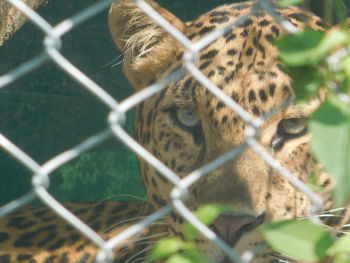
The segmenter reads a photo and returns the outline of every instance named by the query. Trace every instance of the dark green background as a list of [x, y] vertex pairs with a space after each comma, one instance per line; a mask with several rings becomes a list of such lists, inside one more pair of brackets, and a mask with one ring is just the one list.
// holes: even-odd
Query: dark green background
[[[0, 90], [0, 132], [2, 133], [41, 164], [58, 154], [74, 146], [107, 127], [108, 109], [91, 95], [53, 63], [49, 62], [16, 82]], [[139, 178], [136, 157], [114, 138], [104, 143], [61, 168], [51, 175], [51, 183], [50, 192], [61, 201], [86, 201], [101, 200], [106, 198], [125, 199], [124, 194], [129, 194], [135, 197], [144, 197], [144, 192]], [[99, 84], [116, 99], [121, 100], [133, 92], [121, 72], [120, 56], [110, 38], [107, 25], [107, 9], [71, 31], [63, 37], [62, 53], [88, 76]], [[0, 49], [0, 75], [5, 73], [37, 55], [42, 51], [43, 34], [33, 25], [28, 23]], [[17, 161], [0, 148], [0, 203], [4, 203], [19, 197], [31, 188], [31, 173]], [[183, 1], [163, 0], [158, 2], [184, 20], [190, 20], [216, 6], [234, 1], [216, 0], [189, 0]], [[51, 2], [38, 12], [53, 25], [98, 1], [87, 0], [81, 1], [61, 0]], [[127, 130], [132, 134], [133, 116], [132, 112], [128, 115]], [[318, 9], [323, 5], [317, 4]]]

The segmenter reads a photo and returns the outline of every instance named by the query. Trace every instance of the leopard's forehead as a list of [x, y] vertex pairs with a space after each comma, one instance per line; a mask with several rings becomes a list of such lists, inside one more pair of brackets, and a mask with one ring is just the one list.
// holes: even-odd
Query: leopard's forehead
[[[256, 117], [279, 106], [288, 99], [294, 96], [291, 81], [288, 75], [284, 72], [283, 67], [279, 61], [276, 47], [273, 45], [273, 41], [285, 33], [285, 31], [268, 12], [257, 8], [257, 2], [245, 2], [236, 4], [221, 6], [201, 16], [195, 20], [187, 23], [186, 35], [193, 42], [199, 41], [209, 33], [219, 28], [234, 24], [232, 28], [221, 37], [200, 51], [196, 66], [208, 79], [244, 108], [249, 113]], [[237, 121], [237, 117], [234, 113], [226, 114], [212, 114], [218, 110], [228, 111], [222, 101], [209, 93], [203, 86], [198, 84], [194, 77], [189, 74], [176, 84], [176, 91], [189, 101], [193, 101], [197, 106], [209, 111], [210, 119], [215, 115], [220, 115], [213, 122], [214, 126], [231, 121]], [[318, 30], [322, 29], [320, 20], [309, 13], [296, 8], [291, 7], [287, 9], [275, 9], [276, 13], [292, 23], [299, 28], [310, 27]]]

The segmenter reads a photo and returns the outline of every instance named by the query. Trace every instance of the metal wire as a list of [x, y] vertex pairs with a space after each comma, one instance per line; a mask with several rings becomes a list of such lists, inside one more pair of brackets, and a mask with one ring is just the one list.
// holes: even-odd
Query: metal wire
[[[61, 42], [61, 37], [79, 24], [84, 22], [108, 7], [112, 0], [103, 0], [78, 13], [74, 16], [63, 21], [56, 26], [52, 26], [37, 13], [20, 0], [6, 0], [23, 12], [45, 35], [42, 54], [0, 77], [0, 88], [5, 88], [14, 81], [43, 65], [48, 61], [53, 61], [65, 72], [78, 82], [82, 88], [90, 92], [109, 108], [110, 112], [106, 117], [109, 125], [104, 131], [91, 137], [79, 145], [58, 155], [42, 165], [39, 164], [7, 138], [0, 133], [0, 146], [27, 168], [31, 170], [33, 174], [32, 181], [33, 187], [27, 194], [7, 204], [0, 208], [0, 217], [4, 216], [35, 198], [41, 199], [45, 204], [99, 247], [96, 259], [97, 262], [107, 262], [113, 258], [112, 250], [128, 238], [141, 231], [149, 225], [165, 216], [175, 209], [179, 213], [201, 233], [224, 251], [227, 257], [236, 262], [251, 262], [260, 247], [253, 251], [246, 251], [242, 257], [228, 245], [217, 237], [209, 228], [202, 224], [184, 204], [188, 188], [209, 172], [235, 157], [248, 147], [252, 149], [273, 168], [309, 197], [314, 208], [312, 213], [322, 210], [322, 199], [275, 160], [260, 146], [255, 137], [265, 118], [254, 118], [238, 104], [217, 87], [196, 67], [195, 62], [198, 52], [259, 10], [264, 10], [271, 14], [274, 19], [289, 32], [296, 32], [296, 27], [273, 10], [273, 6], [266, 0], [259, 0], [250, 13], [240, 18], [234, 23], [226, 27], [215, 30], [198, 41], [194, 44], [184, 35], [161, 16], [145, 2], [141, 0], [134, 0], [135, 4], [160, 26], [181, 43], [185, 49], [183, 67], [175, 70], [166, 77], [133, 95], [119, 103], [113, 97], [65, 58], [60, 52]], [[160, 173], [175, 186], [170, 194], [172, 200], [170, 204], [110, 239], [105, 241], [93, 230], [53, 198], [47, 190], [50, 183], [50, 174], [56, 169], [113, 136], [120, 140], [147, 162], [160, 172]], [[195, 78], [207, 89], [221, 100], [247, 123], [246, 141], [241, 145], [229, 151], [208, 164], [194, 171], [184, 178], [180, 178], [177, 174], [150, 153], [131, 137], [123, 128], [128, 111], [167, 86], [168, 82], [174, 82], [185, 74], [189, 73]], [[327, 59], [331, 69], [335, 68], [342, 56], [348, 55], [348, 50], [342, 50]], [[287, 105], [283, 105], [265, 116], [268, 117]], [[345, 100], [349, 100], [348, 95], [342, 94]]]

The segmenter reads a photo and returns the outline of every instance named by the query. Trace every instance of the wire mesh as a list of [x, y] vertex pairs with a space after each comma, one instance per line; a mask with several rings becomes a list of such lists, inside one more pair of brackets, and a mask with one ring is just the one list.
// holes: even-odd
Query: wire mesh
[[[85, 89], [91, 93], [110, 109], [110, 113], [106, 117], [109, 126], [103, 131], [87, 139], [80, 144], [58, 155], [41, 165], [0, 133], [0, 145], [33, 173], [31, 191], [25, 195], [3, 206], [0, 210], [0, 218], [8, 214], [36, 198], [40, 199], [65, 220], [98, 246], [99, 250], [95, 262], [109, 262], [113, 257], [113, 249], [149, 225], [175, 210], [180, 214], [206, 237], [223, 250], [229, 258], [235, 262], [250, 262], [254, 256], [254, 251], [248, 251], [241, 256], [194, 216], [184, 203], [184, 199], [190, 186], [211, 171], [237, 156], [248, 147], [252, 149], [282, 176], [286, 178], [297, 188], [310, 198], [313, 208], [313, 213], [323, 210], [323, 199], [281, 165], [263, 149], [256, 139], [259, 129], [264, 122], [264, 118], [254, 118], [237, 103], [211, 82], [195, 65], [195, 60], [201, 50], [259, 10], [266, 10], [288, 32], [296, 32], [295, 26], [275, 12], [267, 0], [259, 0], [250, 13], [224, 28], [216, 29], [198, 41], [193, 43], [184, 35], [142, 0], [134, 0], [135, 4], [160, 26], [184, 46], [186, 50], [183, 57], [183, 67], [174, 71], [166, 77], [120, 102], [117, 101], [101, 87], [63, 56], [60, 50], [62, 45], [62, 37], [79, 24], [84, 22], [108, 7], [113, 0], [102, 0], [55, 26], [51, 25], [37, 13], [20, 0], [6, 0], [20, 10], [45, 34], [42, 53], [36, 57], [4, 75], [0, 77], [0, 88], [4, 89], [14, 81], [30, 73], [35, 69], [50, 60], [55, 62], [60, 68], [74, 79]], [[165, 207], [123, 231], [116, 236], [106, 241], [102, 238], [86, 224], [65, 208], [47, 191], [50, 183], [50, 174], [58, 168], [76, 158], [85, 152], [112, 137], [116, 137], [125, 144], [140, 157], [153, 166], [163, 176], [175, 186], [170, 194], [172, 201]], [[238, 147], [231, 150], [204, 166], [192, 172], [187, 177], [181, 178], [131, 137], [123, 128], [127, 112], [166, 87], [168, 83], [180, 78], [186, 73], [190, 73], [206, 89], [217, 97], [236, 113], [245, 121], [248, 127], [246, 131], [246, 141]], [[347, 50], [341, 50], [328, 59], [330, 68], [334, 67], [343, 56], [347, 54]], [[341, 94], [343, 99], [349, 101], [349, 96]]]

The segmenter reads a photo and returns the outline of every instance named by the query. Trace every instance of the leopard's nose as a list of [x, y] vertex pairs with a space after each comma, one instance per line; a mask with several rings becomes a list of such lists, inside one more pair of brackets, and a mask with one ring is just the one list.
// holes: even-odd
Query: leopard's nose
[[266, 214], [262, 214], [257, 217], [250, 215], [232, 215], [220, 214], [209, 227], [225, 242], [233, 248], [243, 234], [252, 230], [259, 226], [264, 220]]

